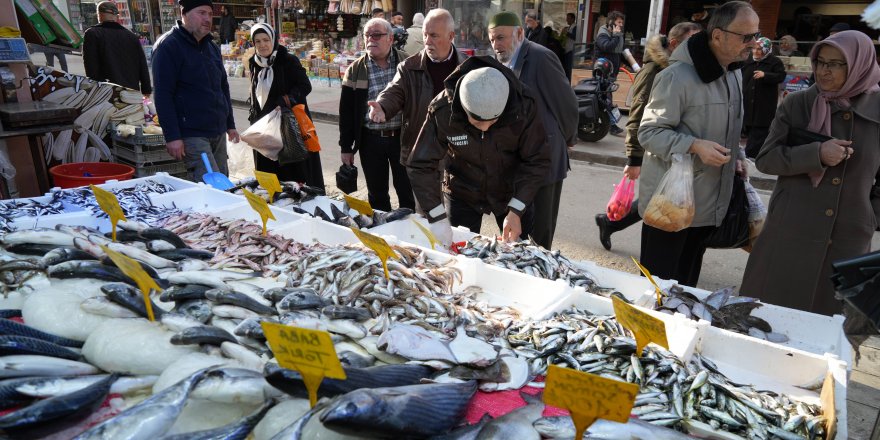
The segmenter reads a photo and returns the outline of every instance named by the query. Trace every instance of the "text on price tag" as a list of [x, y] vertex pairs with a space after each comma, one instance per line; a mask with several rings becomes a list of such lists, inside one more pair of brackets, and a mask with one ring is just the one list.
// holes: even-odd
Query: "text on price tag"
[[111, 223], [112, 237], [111, 236], [112, 241], [116, 242], [116, 231], [118, 222], [127, 220], [119, 204], [117, 197], [112, 193], [94, 185], [89, 185], [92, 191], [100, 208], [108, 215]]
[[158, 292], [162, 291], [154, 279], [150, 277], [137, 261], [133, 259], [102, 245], [101, 248], [111, 259], [118, 268], [127, 276], [135, 281], [143, 296], [149, 321], [155, 321], [154, 313], [150, 299], [150, 293], [152, 289]]
[[268, 193], [270, 202], [274, 200], [274, 194], [281, 192], [282, 188], [278, 178], [276, 174], [259, 171], [254, 171], [254, 174], [260, 186], [264, 188]]
[[617, 319], [620, 324], [634, 333], [636, 340], [637, 349], [636, 354], [640, 357], [643, 349], [650, 341], [668, 349], [668, 342], [666, 332], [665, 322], [627, 303], [616, 296], [612, 296], [613, 307]]
[[243, 191], [250, 205], [260, 216], [263, 224], [262, 235], [267, 235], [267, 227], [266, 227], [268, 219], [276, 220], [266, 201], [262, 198], [254, 194], [245, 188]]
[[344, 199], [349, 206], [354, 209], [361, 214], [371, 217], [373, 214], [373, 210], [368, 201], [361, 200], [351, 196], [345, 194]]
[[285, 368], [299, 371], [308, 392], [311, 406], [315, 406], [317, 399], [317, 391], [324, 377], [345, 380], [347, 376], [340, 363], [329, 333], [325, 331], [288, 326], [264, 321], [261, 324], [268, 343], [280, 366]]
[[397, 254], [391, 248], [383, 238], [361, 231], [356, 228], [350, 228], [354, 233], [365, 246], [373, 250], [377, 255], [382, 263], [386, 279], [389, 279], [389, 273], [387, 267], [387, 258], [398, 258]]
[[599, 418], [622, 423], [627, 422], [639, 389], [638, 385], [612, 379], [608, 379], [595, 375], [567, 368], [563, 368], [551, 364], [548, 369], [543, 399], [546, 404], [570, 410], [576, 429], [576, 439], [583, 438], [584, 431]]

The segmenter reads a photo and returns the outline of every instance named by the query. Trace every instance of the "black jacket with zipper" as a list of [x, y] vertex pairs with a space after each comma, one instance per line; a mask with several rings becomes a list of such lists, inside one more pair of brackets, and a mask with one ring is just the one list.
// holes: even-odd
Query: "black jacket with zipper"
[[[493, 58], [478, 56], [464, 61], [444, 82], [446, 89], [431, 101], [426, 119], [407, 164], [411, 184], [421, 206], [428, 212], [442, 205], [442, 191], [484, 213], [503, 215], [510, 211], [520, 214], [531, 204], [539, 188], [543, 186], [550, 171], [550, 151], [536, 101], [526, 87], [522, 85], [513, 72]], [[496, 68], [504, 74], [510, 86], [508, 100], [504, 111], [497, 121], [485, 133], [470, 125], [459, 98], [458, 83], [466, 73], [483, 67]], [[443, 219], [445, 215], [430, 217], [431, 222]], [[441, 163], [445, 163], [445, 181], [444, 170], [439, 168]]]

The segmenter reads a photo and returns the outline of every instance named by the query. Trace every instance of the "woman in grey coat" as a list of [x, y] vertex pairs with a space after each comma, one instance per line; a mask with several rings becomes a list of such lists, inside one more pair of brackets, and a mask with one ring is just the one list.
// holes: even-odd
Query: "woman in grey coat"
[[[762, 172], [779, 176], [769, 206], [767, 219], [748, 261], [741, 289], [741, 294], [757, 297], [765, 302], [826, 315], [840, 313], [844, 307], [835, 297], [830, 277], [832, 261], [868, 253], [880, 210], [880, 189], [875, 181], [880, 169], [880, 72], [871, 39], [859, 31], [844, 31], [829, 37], [816, 45], [810, 54], [817, 83], [806, 90], [788, 95], [777, 113], [768, 137], [756, 159], [756, 166]], [[814, 140], [817, 134], [832, 138], [826, 141]]]

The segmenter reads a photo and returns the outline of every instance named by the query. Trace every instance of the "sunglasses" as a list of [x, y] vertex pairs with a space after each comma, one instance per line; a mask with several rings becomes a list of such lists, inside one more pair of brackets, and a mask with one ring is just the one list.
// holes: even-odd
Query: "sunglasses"
[[375, 41], [381, 40], [384, 37], [388, 35], [388, 33], [374, 33], [370, 34], [365, 34], [365, 38]]
[[744, 34], [732, 31], [726, 29], [720, 28], [718, 29], [722, 31], [728, 33], [737, 35], [742, 37], [742, 43], [748, 43], [754, 40], [756, 40], [762, 37], [761, 32], [757, 32], [748, 34]]

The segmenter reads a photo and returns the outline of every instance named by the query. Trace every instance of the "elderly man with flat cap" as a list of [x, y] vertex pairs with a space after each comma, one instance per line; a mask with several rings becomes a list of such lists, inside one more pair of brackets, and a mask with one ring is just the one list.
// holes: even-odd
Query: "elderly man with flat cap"
[[546, 249], [551, 249], [557, 221], [563, 183], [569, 168], [568, 148], [576, 143], [578, 116], [577, 99], [558, 57], [547, 48], [524, 38], [524, 31], [518, 15], [504, 11], [492, 17], [488, 25], [490, 42], [496, 54], [496, 59], [511, 69], [521, 82], [527, 86], [535, 98], [544, 127], [551, 156], [551, 167], [534, 200], [534, 224], [530, 235], [535, 242]]
[[479, 234], [484, 213], [494, 215], [505, 242], [527, 238], [531, 223], [527, 209], [545, 180], [550, 168], [550, 154], [536, 100], [521, 84], [512, 71], [491, 57], [473, 57], [463, 62], [444, 82], [445, 89], [431, 102], [426, 119], [407, 164], [410, 180], [420, 205], [425, 209], [431, 231], [446, 246], [452, 242], [451, 225], [464, 226]]
[[184, 161], [194, 180], [199, 181], [207, 171], [200, 156], [205, 152], [213, 170], [228, 175], [226, 141], [227, 134], [233, 142], [238, 142], [239, 136], [235, 128], [228, 83], [219, 48], [210, 37], [213, 15], [211, 0], [179, 0], [183, 20], [160, 37], [154, 45], [152, 60], [154, 84], [154, 100], [163, 130], [168, 153], [175, 158]]
[[138, 36], [118, 23], [119, 12], [115, 3], [111, 1], [101, 1], [97, 6], [98, 24], [87, 29], [84, 34], [84, 41], [82, 49], [83, 61], [87, 77], [99, 81], [106, 81], [139, 91], [145, 95], [150, 95], [152, 91], [149, 69]]

